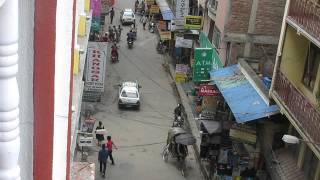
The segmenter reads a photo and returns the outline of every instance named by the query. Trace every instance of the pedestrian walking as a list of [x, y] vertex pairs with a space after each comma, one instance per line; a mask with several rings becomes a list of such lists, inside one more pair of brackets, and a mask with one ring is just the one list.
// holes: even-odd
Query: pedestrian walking
[[105, 144], [102, 144], [101, 149], [99, 152], [98, 156], [98, 160], [100, 164], [100, 173], [102, 173], [102, 176], [105, 177], [106, 167], [107, 166], [108, 152], [105, 147]]
[[107, 144], [108, 156], [109, 156], [112, 163], [110, 164], [114, 165], [114, 160], [112, 154], [112, 150], [114, 145], [115, 149], [118, 149], [112, 140], [111, 141], [111, 136], [107, 136]]
[[147, 24], [147, 17], [144, 15], [142, 19], [143, 26], [143, 30], [145, 30], [146, 22]]
[[104, 135], [103, 134], [99, 134], [99, 132], [97, 135], [97, 130], [104, 129], [105, 129], [101, 121], [99, 121], [99, 124], [96, 128], [96, 138], [98, 142], [98, 146], [100, 146], [102, 141], [104, 141]]
[[110, 24], [112, 24], [114, 16], [115, 14], [113, 6], [112, 8], [109, 13], [110, 13]]

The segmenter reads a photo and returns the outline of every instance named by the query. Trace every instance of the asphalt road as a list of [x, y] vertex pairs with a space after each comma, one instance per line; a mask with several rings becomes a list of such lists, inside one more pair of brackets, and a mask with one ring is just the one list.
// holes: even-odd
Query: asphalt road
[[[167, 137], [167, 133], [172, 123], [173, 114], [173, 110], [177, 103], [172, 89], [170, 85], [170, 77], [164, 70], [162, 66], [163, 61], [163, 57], [157, 53], [155, 47], [158, 40], [157, 35], [142, 29], [142, 25], [139, 21], [140, 16], [136, 15], [137, 22], [138, 36], [132, 49], [128, 49], [126, 42], [126, 34], [129, 30], [129, 26], [123, 26], [120, 48], [119, 63], [112, 64], [108, 61], [106, 71], [105, 93], [101, 103], [94, 104], [95, 110], [94, 116], [98, 121], [102, 121], [107, 130], [107, 134], [112, 136], [114, 143], [118, 146], [118, 150], [114, 150], [113, 155], [115, 159], [115, 165], [107, 164], [107, 170], [106, 179], [113, 180], [177, 180], [188, 179], [196, 180], [201, 179], [200, 172], [194, 157], [193, 152], [191, 147], [189, 147], [189, 155], [186, 161], [187, 165], [187, 176], [183, 177], [179, 171], [176, 159], [169, 158], [169, 162], [165, 163], [162, 158], [161, 153]], [[140, 110], [124, 109], [119, 110], [117, 104], [118, 88], [117, 84], [123, 80], [136, 80], [142, 85], [141, 92], [141, 105]], [[117, 26], [119, 23], [119, 13], [121, 8], [133, 8], [134, 0], [117, 0], [115, 7], [116, 12], [113, 24]], [[96, 162], [96, 180], [103, 179], [99, 172], [99, 165], [97, 159], [97, 151], [100, 149], [97, 147], [92, 149], [87, 161]], [[108, 23], [110, 17], [106, 17]]]

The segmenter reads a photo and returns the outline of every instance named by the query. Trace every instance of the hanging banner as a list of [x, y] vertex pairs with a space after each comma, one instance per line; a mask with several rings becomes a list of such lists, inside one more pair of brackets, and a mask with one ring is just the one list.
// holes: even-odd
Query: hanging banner
[[87, 61], [86, 74], [86, 78], [84, 90], [86, 91], [95, 92], [103, 92], [104, 90], [105, 70], [106, 64], [107, 46], [107, 42], [89, 42], [88, 45]]
[[190, 29], [197, 30], [201, 29], [202, 25], [202, 16], [186, 16], [185, 19], [185, 23], [184, 25], [185, 29]]
[[208, 48], [196, 48], [194, 51], [195, 62], [193, 66], [193, 81], [195, 82], [208, 81], [210, 80], [210, 76], [209, 73], [212, 69], [212, 49]]
[[218, 96], [220, 94], [218, 90], [212, 85], [204, 84], [200, 84], [199, 89], [198, 95], [201, 96]]
[[171, 31], [161, 31], [159, 32], [160, 36], [160, 39], [163, 40], [171, 40]]
[[102, 5], [101, 0], [91, 0], [91, 2], [90, 6], [92, 10], [92, 17], [100, 17], [101, 15]]
[[151, 5], [150, 10], [149, 9], [150, 13], [156, 14], [159, 13], [160, 10], [158, 5]]
[[109, 9], [110, 5], [109, 7], [110, 0], [101, 0], [102, 8], [102, 12], [103, 14], [107, 14], [109, 11]]
[[184, 17], [188, 15], [189, 11], [189, 0], [176, 0], [176, 8], [175, 6], [176, 10], [175, 15], [176, 19], [184, 19]]
[[113, 6], [115, 4], [115, 0], [107, 0], [108, 4], [109, 7]]
[[176, 37], [175, 46], [176, 47], [188, 48], [192, 48], [193, 44], [193, 40], [187, 39], [182, 38], [184, 37]]

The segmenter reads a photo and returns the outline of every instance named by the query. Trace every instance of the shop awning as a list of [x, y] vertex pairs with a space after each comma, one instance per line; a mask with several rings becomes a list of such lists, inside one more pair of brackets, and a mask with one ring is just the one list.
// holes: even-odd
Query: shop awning
[[265, 102], [254, 88], [246, 78], [239, 68], [239, 65], [233, 65], [225, 68], [220, 69], [210, 72], [210, 77], [216, 84], [229, 106], [234, 115], [235, 118], [238, 123], [242, 123], [258, 119], [272, 115], [276, 114], [280, 111], [277, 105], [273, 105], [269, 106]]
[[203, 124], [203, 125], [210, 135], [211, 134], [216, 133], [220, 133], [222, 132], [221, 125], [219, 121], [209, 120], [201, 120], [201, 124]]
[[160, 9], [163, 19], [163, 20], [167, 20], [169, 21], [174, 19], [174, 16], [167, 2], [165, 1], [167, 0], [156, 0], [156, 2]]

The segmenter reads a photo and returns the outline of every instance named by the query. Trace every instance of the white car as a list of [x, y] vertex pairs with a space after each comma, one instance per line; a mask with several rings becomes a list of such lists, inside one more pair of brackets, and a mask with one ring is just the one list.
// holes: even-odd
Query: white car
[[126, 9], [123, 11], [121, 11], [120, 16], [120, 20], [123, 26], [124, 23], [125, 24], [134, 24], [135, 22], [135, 15], [132, 9]]
[[127, 82], [122, 82], [119, 86], [118, 105], [119, 108], [126, 107], [134, 107], [138, 109], [140, 108], [140, 95], [139, 88], [141, 88], [141, 87], [137, 82], [131, 81], [125, 81]]

